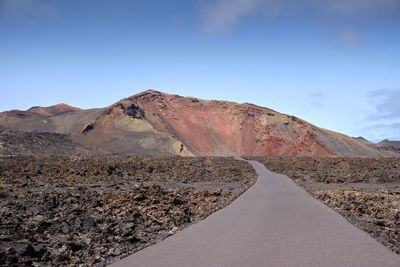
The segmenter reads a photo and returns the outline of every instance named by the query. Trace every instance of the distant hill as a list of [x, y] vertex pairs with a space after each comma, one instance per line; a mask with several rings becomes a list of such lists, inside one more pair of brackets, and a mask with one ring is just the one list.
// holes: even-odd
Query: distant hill
[[391, 151], [400, 152], [400, 141], [390, 141], [386, 139], [376, 144], [377, 147], [384, 150]]
[[0, 128], [26, 132], [35, 131], [57, 133], [69, 135], [72, 141], [89, 149], [100, 149], [109, 153], [164, 155], [230, 155], [259, 156], [309, 156], [332, 157], [342, 156], [351, 157], [381, 157], [398, 155], [394, 152], [380, 149], [368, 143], [366, 139], [355, 139], [342, 134], [317, 127], [299, 118], [248, 103], [242, 104], [217, 100], [203, 100], [191, 97], [186, 97], [149, 90], [122, 100], [105, 108], [82, 110], [65, 105], [60, 108], [35, 108], [25, 111], [0, 112]]
[[23, 118], [24, 117], [49, 117], [58, 115], [69, 112], [77, 111], [81, 110], [81, 109], [67, 105], [67, 104], [62, 103], [53, 106], [45, 107], [36, 106], [29, 109], [25, 111], [15, 110], [8, 111], [3, 113], [10, 115], [11, 116], [15, 116]]
[[361, 137], [354, 137], [354, 139], [366, 145], [370, 146], [374, 146], [376, 145], [372, 142], [363, 137], [359, 136]]

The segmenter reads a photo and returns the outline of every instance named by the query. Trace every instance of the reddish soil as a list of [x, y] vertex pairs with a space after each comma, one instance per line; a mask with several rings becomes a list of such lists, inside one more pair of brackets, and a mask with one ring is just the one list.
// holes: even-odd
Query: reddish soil
[[188, 146], [199, 153], [208, 155], [219, 154], [261, 155], [284, 155], [293, 156], [301, 154], [309, 155], [334, 156], [332, 152], [321, 143], [312, 138], [313, 126], [299, 119], [278, 113], [272, 110], [249, 104], [241, 104], [223, 101], [203, 101], [193, 98], [187, 98], [166, 94], [151, 93], [134, 97], [136, 101], [146, 114], [158, 114], [154, 117], [150, 115], [146, 117], [156, 129], [162, 131], [170, 129]]

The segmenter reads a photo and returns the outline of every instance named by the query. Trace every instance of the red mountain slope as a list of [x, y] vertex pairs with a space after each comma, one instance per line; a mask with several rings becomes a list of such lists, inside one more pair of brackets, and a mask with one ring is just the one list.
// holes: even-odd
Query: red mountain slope
[[147, 91], [127, 99], [136, 103], [144, 112], [146, 118], [156, 130], [171, 132], [190, 148], [199, 154], [212, 155], [228, 155], [235, 154], [257, 156], [320, 156], [324, 157], [339, 156], [384, 156], [380, 152], [344, 135], [319, 128], [305, 121], [295, 117], [279, 113], [273, 110], [250, 104], [241, 104], [224, 101], [210, 101], [193, 98], [187, 98], [155, 91]]
[[80, 110], [61, 105], [48, 108], [33, 108], [25, 112], [14, 111], [0, 113], [0, 128], [18, 131], [42, 131], [69, 134], [73, 141], [87, 147], [94, 147], [113, 153], [170, 155], [231, 155], [266, 156], [310, 156], [333, 157], [337, 156], [360, 157], [372, 157], [395, 156], [395, 152], [380, 150], [359, 140], [334, 132], [319, 128], [301, 119], [251, 104], [240, 104], [226, 101], [202, 100], [190, 97], [185, 97], [149, 90], [122, 100], [108, 107], [102, 109]]

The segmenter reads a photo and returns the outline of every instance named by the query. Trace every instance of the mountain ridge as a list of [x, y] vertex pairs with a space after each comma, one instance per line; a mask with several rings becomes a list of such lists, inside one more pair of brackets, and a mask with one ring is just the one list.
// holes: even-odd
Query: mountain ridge
[[184, 97], [150, 89], [123, 99], [105, 108], [83, 110], [66, 105], [64, 109], [60, 108], [55, 112], [49, 112], [50, 107], [25, 111], [35, 116], [19, 116], [17, 111], [0, 113], [0, 128], [26, 132], [34, 131], [58, 133], [70, 135], [73, 141], [88, 148], [99, 148], [111, 153], [191, 156], [195, 155], [216, 156], [241, 155], [246, 156], [307, 156], [330, 157], [377, 157], [396, 156], [396, 152], [383, 150], [369, 145], [363, 140], [358, 140], [336, 132], [320, 128], [302, 119], [253, 104], [219, 100], [205, 100], [193, 97]]
[[397, 141], [385, 139], [385, 140], [382, 141], [376, 144], [376, 146], [380, 149], [388, 151], [391, 151], [400, 152], [400, 141]]

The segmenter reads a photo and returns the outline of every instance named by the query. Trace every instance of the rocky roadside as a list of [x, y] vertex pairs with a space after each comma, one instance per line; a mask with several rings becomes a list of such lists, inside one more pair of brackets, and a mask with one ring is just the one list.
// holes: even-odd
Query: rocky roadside
[[269, 170], [283, 174], [291, 178], [312, 195], [334, 209], [354, 225], [365, 231], [395, 253], [400, 254], [400, 159], [393, 158], [379, 159], [332, 158], [255, 158], [266, 166]]
[[320, 200], [336, 210], [352, 223], [361, 229], [367, 232], [376, 239], [394, 252], [400, 255], [400, 191], [396, 191], [384, 189], [377, 189], [370, 192], [358, 189], [357, 190], [351, 189], [343, 189], [319, 191], [314, 191], [313, 195]]
[[204, 218], [219, 209], [226, 206], [255, 182], [256, 174], [249, 164], [229, 158], [175, 158], [115, 157], [42, 159], [32, 158], [14, 158], [0, 159], [0, 266], [103, 266], [112, 261], [123, 257], [162, 240], [187, 226]]

